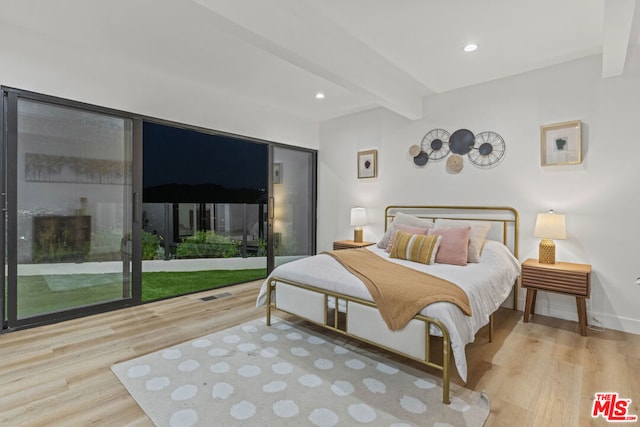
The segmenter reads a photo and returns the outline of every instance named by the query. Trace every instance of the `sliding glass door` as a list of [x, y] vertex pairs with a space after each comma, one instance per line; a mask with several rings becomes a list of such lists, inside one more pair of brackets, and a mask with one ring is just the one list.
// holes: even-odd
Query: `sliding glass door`
[[261, 141], [254, 141], [205, 131], [179, 127], [172, 124], [145, 121], [143, 125], [143, 185], [142, 230], [143, 245], [142, 278], [142, 301], [149, 301], [264, 278], [267, 273], [267, 253], [266, 212], [268, 189], [268, 161], [269, 145]]
[[263, 278], [277, 265], [315, 253], [316, 151], [148, 119], [128, 113], [2, 86], [2, 131], [0, 187], [1, 191], [0, 252], [6, 273], [0, 277], [0, 309], [1, 331], [42, 324], [174, 296]]
[[133, 143], [134, 121], [130, 118], [70, 106], [40, 97], [31, 98], [12, 91], [5, 91], [6, 129], [6, 145], [7, 242], [7, 327], [11, 327], [68, 317], [75, 311], [95, 310], [98, 305], [121, 305], [132, 298], [133, 178]]
[[272, 234], [271, 240], [273, 256], [269, 258], [270, 263], [269, 272], [274, 267], [297, 259], [315, 254], [316, 239], [315, 216], [316, 211], [315, 196], [316, 157], [315, 152], [275, 145], [272, 156], [272, 208], [270, 215]]

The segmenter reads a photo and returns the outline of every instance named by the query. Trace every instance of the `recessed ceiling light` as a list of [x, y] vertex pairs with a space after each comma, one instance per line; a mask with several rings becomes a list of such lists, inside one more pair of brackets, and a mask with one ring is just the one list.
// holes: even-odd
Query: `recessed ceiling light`
[[323, 99], [325, 98], [325, 94], [321, 92], [317, 92], [315, 95], [315, 98], [318, 99]]
[[465, 45], [463, 49], [466, 52], [471, 52], [475, 51], [478, 47], [478, 45], [473, 43], [468, 43], [470, 44]]

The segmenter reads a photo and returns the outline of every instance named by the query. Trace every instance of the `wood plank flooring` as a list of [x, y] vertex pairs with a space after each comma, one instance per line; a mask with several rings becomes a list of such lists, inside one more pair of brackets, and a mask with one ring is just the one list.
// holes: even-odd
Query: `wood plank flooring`
[[[113, 364], [244, 322], [264, 315], [264, 309], [254, 308], [260, 282], [254, 282], [219, 290], [215, 290], [46, 326], [0, 335], [0, 426], [100, 425], [109, 426], [146, 426], [153, 425], [109, 369]], [[534, 315], [529, 324], [522, 323], [522, 312], [502, 309], [496, 314], [494, 341], [489, 344], [487, 330], [480, 330], [476, 342], [467, 346], [469, 377], [465, 385], [454, 373], [453, 382], [468, 388], [487, 392], [492, 408], [486, 426], [579, 426], [608, 424], [602, 419], [592, 420], [590, 413], [595, 392], [618, 392], [621, 397], [632, 399], [631, 414], [640, 415], [640, 336], [611, 331], [598, 332], [589, 329], [587, 337], [580, 336], [577, 323]], [[207, 301], [199, 298], [229, 292], [231, 296]]]

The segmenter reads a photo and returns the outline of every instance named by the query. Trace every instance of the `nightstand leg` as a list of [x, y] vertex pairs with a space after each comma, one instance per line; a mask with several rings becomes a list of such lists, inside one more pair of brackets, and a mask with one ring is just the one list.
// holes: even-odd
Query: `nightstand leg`
[[538, 290], [532, 289], [527, 289], [526, 302], [524, 314], [523, 322], [528, 322], [531, 315], [533, 315], [535, 307], [535, 302], [537, 291]]
[[537, 297], [537, 289], [534, 289], [533, 292], [533, 298], [531, 306], [531, 310], [530, 312], [531, 316], [533, 316], [535, 312], [536, 301]]
[[576, 301], [578, 317], [581, 335], [583, 336], [587, 336], [587, 319], [586, 304], [585, 297], [576, 297]]

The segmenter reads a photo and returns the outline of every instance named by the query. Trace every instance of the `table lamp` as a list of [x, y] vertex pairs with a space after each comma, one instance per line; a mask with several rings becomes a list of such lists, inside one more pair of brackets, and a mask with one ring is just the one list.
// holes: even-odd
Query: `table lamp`
[[351, 209], [350, 225], [355, 226], [354, 233], [354, 242], [358, 242], [358, 243], [363, 241], [363, 234], [362, 225], [367, 225], [367, 217], [365, 208], [356, 207]]
[[566, 222], [565, 215], [561, 214], [557, 214], [550, 210], [549, 213], [539, 213], [537, 216], [534, 232], [534, 236], [542, 239], [539, 245], [539, 262], [545, 264], [555, 264], [555, 245], [552, 239], [566, 239]]

